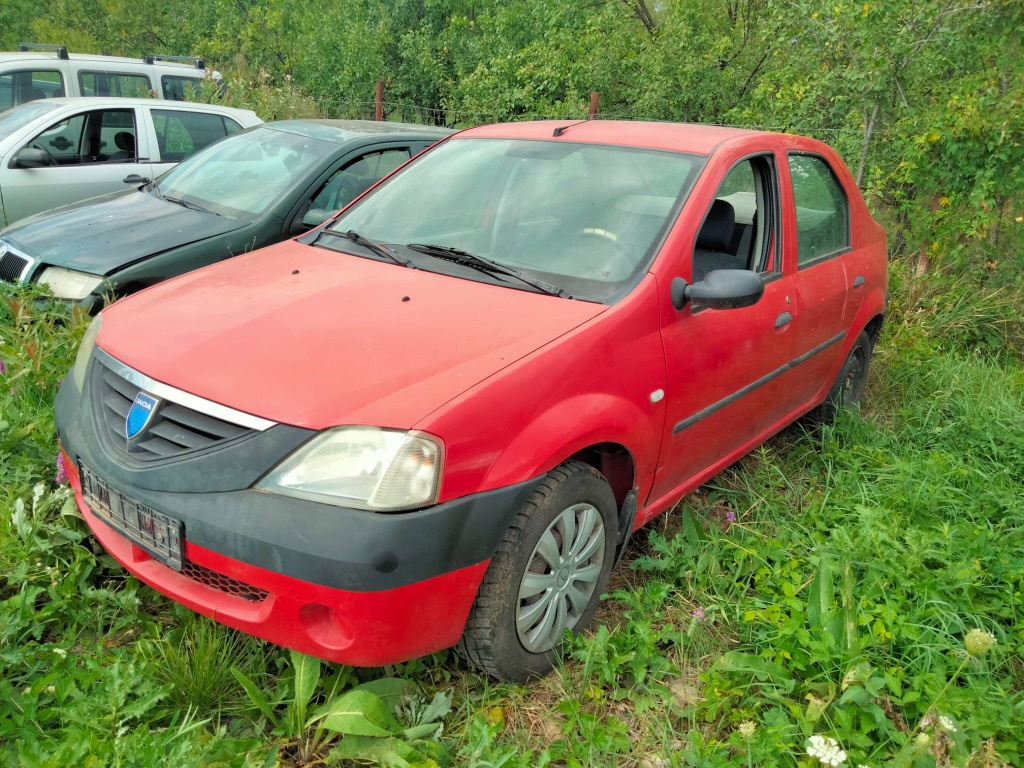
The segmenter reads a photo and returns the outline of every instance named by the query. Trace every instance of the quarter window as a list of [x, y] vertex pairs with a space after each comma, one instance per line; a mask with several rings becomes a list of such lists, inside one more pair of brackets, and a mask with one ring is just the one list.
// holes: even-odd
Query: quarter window
[[789, 155], [789, 164], [792, 181], [797, 223], [798, 263], [802, 266], [847, 250], [850, 246], [849, 206], [841, 185], [829, 166], [822, 158], [809, 155]]
[[0, 112], [22, 103], [40, 99], [57, 97], [65, 95], [62, 77], [59, 71], [43, 70], [8, 72], [0, 76]]

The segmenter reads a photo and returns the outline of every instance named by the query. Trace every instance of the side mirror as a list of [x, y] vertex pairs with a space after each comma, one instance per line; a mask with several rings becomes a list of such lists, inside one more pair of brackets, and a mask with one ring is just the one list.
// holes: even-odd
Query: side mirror
[[752, 271], [744, 270], [723, 269], [710, 271], [704, 279], [691, 285], [682, 277], [673, 278], [670, 288], [670, 295], [673, 306], [678, 310], [682, 310], [689, 302], [713, 309], [731, 309], [749, 306], [757, 302], [763, 294], [764, 286], [760, 275]]
[[34, 147], [24, 147], [13, 156], [9, 164], [10, 168], [30, 168], [49, 167], [54, 165], [52, 156], [45, 150]]
[[311, 229], [320, 225], [333, 215], [336, 211], [320, 208], [311, 208], [304, 216], [302, 220], [302, 225], [304, 229]]

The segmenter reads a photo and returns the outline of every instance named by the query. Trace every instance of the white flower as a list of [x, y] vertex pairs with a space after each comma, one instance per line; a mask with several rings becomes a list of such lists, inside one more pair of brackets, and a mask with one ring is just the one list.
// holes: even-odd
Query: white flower
[[740, 723], [737, 730], [746, 739], [751, 739], [756, 730], [756, 724], [752, 721], [745, 721]]
[[957, 732], [956, 725], [952, 719], [944, 715], [940, 715], [938, 719], [939, 724], [942, 729], [949, 733], [953, 733]]
[[67, 655], [67, 651], [62, 648], [53, 648], [53, 653], [60, 657], [61, 659], [65, 659]]
[[829, 737], [823, 737], [819, 735], [814, 735], [809, 738], [807, 745], [807, 754], [818, 759], [821, 764], [835, 768], [843, 764], [846, 760], [846, 755], [845, 751], [841, 749], [837, 741]]

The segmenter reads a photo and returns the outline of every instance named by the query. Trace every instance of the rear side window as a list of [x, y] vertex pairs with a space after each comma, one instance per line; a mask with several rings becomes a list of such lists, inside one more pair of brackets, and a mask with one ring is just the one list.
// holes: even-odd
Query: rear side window
[[22, 103], [40, 99], [57, 97], [65, 95], [63, 80], [60, 72], [52, 70], [24, 70], [26, 71], [10, 72], [0, 75], [0, 112]]
[[177, 162], [227, 135], [238, 131], [242, 128], [232, 120], [219, 115], [179, 110], [165, 110], [153, 109], [152, 114], [161, 160], [165, 162]]
[[86, 71], [79, 74], [82, 95], [89, 96], [146, 97], [152, 96], [152, 85], [148, 77], [143, 74]]
[[789, 159], [797, 221], [798, 261], [800, 266], [843, 252], [850, 248], [850, 218], [848, 201], [840, 183], [825, 160], [817, 156], [790, 154]]
[[173, 100], [184, 101], [198, 91], [200, 86], [200, 80], [197, 78], [165, 75], [161, 77], [161, 89], [164, 99]]

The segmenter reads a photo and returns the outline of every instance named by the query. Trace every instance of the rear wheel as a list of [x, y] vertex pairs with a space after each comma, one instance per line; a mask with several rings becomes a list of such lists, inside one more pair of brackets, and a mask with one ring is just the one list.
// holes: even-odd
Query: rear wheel
[[825, 401], [807, 414], [806, 420], [813, 424], [829, 424], [833, 422], [839, 410], [843, 407], [858, 404], [862, 401], [867, 382], [869, 364], [872, 351], [871, 341], [866, 332], [862, 331], [856, 340]]
[[566, 631], [579, 632], [590, 623], [605, 587], [614, 556], [614, 539], [617, 529], [615, 500], [607, 481], [593, 467], [574, 460], [550, 471], [525, 503], [499, 544], [482, 582], [457, 650], [469, 663], [497, 679], [519, 682], [546, 674], [552, 669]]

